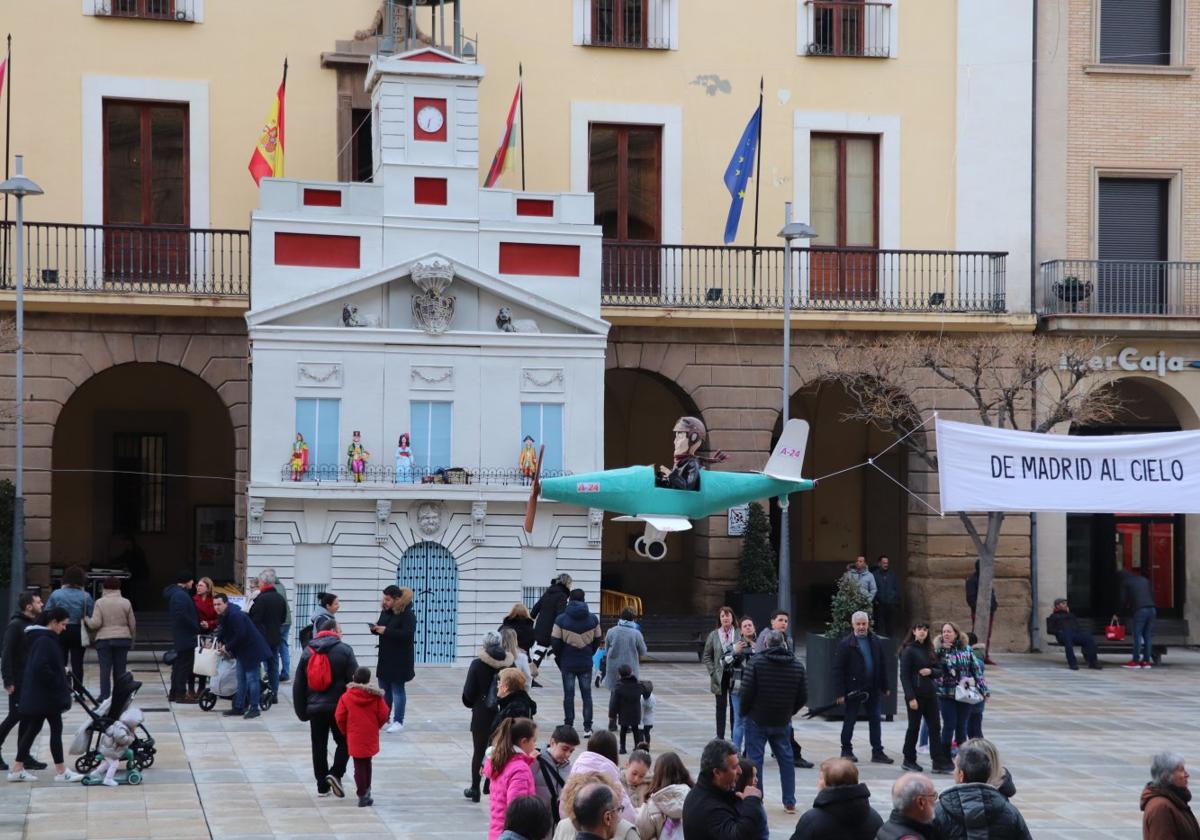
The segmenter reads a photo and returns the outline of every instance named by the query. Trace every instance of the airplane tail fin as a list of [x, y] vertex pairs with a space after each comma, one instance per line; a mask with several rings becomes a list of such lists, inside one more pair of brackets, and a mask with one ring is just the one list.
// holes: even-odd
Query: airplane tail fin
[[803, 479], [801, 474], [809, 435], [809, 425], [806, 420], [792, 419], [786, 423], [782, 434], [763, 470], [763, 474], [776, 479], [787, 481], [798, 481]]

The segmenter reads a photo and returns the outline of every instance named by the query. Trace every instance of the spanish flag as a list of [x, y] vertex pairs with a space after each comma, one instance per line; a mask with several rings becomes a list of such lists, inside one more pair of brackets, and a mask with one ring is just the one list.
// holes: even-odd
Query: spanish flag
[[515, 128], [518, 110], [522, 95], [522, 82], [519, 80], [509, 112], [500, 146], [495, 155], [484, 184], [485, 188], [493, 188], [502, 174], [510, 168], [511, 163], [510, 152], [515, 150], [517, 139]]
[[263, 177], [284, 177], [284, 156], [285, 142], [284, 137], [285, 109], [284, 105], [287, 68], [287, 62], [285, 58], [282, 80], [249, 163], [249, 170], [257, 186]]

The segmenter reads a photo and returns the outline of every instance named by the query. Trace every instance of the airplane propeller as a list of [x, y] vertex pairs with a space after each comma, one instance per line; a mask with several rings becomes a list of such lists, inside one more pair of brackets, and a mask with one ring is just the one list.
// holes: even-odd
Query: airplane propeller
[[539, 447], [531, 489], [524, 522], [524, 530], [528, 533], [532, 532], [536, 516], [538, 497], [540, 493], [540, 476], [544, 451], [544, 444]]

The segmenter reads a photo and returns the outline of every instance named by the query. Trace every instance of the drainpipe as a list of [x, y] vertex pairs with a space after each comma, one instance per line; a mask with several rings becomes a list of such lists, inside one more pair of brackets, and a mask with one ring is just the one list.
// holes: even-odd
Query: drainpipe
[[[1038, 0], [1032, 0], [1032, 64], [1031, 95], [1031, 165], [1030, 180], [1031, 188], [1030, 265], [1030, 310], [1035, 312], [1037, 259], [1036, 242], [1037, 156], [1037, 102], [1038, 42]], [[1031, 610], [1029, 622], [1030, 650], [1040, 652], [1042, 648], [1038, 610], [1039, 594], [1037, 512], [1030, 512], [1030, 554]], [[1031, 410], [1035, 419], [1037, 415], [1036, 387], [1031, 385]]]

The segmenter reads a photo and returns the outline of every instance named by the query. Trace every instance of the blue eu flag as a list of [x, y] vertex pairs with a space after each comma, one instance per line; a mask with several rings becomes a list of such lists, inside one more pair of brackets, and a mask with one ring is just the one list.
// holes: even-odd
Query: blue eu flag
[[731, 195], [731, 202], [724, 234], [724, 244], [729, 244], [735, 240], [745, 196], [747, 184], [750, 177], [759, 135], [762, 108], [761, 103], [747, 124], [724, 174], [724, 182]]

